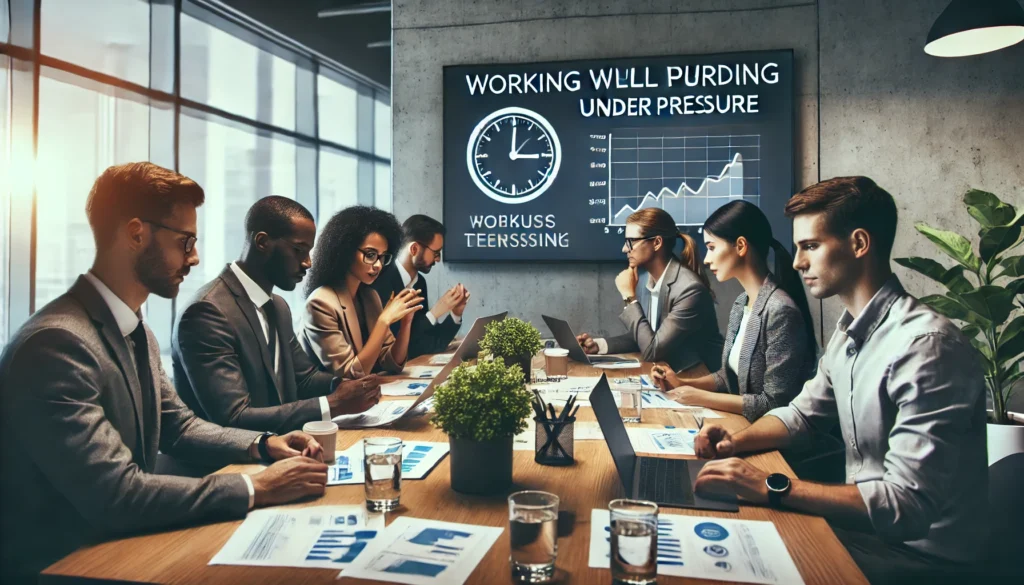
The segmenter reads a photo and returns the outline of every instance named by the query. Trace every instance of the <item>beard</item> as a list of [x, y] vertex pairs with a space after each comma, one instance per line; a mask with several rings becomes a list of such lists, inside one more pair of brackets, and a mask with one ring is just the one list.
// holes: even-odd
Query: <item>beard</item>
[[413, 257], [413, 267], [419, 272], [425, 274], [429, 273], [434, 263], [427, 263], [425, 259], [426, 251], [421, 251], [419, 255]]
[[179, 291], [180, 283], [176, 281], [178, 277], [188, 273], [188, 268], [183, 272], [166, 268], [161, 251], [153, 241], [137, 259], [134, 267], [137, 278], [150, 292], [164, 298], [172, 299], [176, 297]]

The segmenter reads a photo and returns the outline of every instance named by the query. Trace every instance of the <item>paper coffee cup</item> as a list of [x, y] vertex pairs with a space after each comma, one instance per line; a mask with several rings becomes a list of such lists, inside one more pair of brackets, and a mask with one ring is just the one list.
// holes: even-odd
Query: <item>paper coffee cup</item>
[[323, 458], [325, 463], [334, 463], [335, 457], [338, 427], [336, 423], [329, 421], [314, 421], [306, 423], [303, 427], [303, 432], [310, 435], [322, 446], [323, 452]]
[[544, 351], [546, 364], [545, 371], [550, 376], [567, 376], [568, 370], [568, 350], [561, 348], [549, 348]]

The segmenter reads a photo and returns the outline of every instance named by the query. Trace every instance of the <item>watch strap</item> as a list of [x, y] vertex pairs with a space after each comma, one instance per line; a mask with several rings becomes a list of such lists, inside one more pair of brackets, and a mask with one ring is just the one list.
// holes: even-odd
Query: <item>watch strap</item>
[[269, 464], [273, 462], [266, 445], [267, 441], [271, 436], [275, 436], [275, 433], [269, 432], [264, 432], [257, 438], [257, 449], [262, 461]]

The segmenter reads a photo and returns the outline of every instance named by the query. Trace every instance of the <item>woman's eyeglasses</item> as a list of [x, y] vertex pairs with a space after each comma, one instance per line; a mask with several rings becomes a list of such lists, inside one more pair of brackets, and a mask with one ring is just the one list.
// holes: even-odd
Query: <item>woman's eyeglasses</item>
[[357, 249], [361, 252], [363, 261], [365, 264], [372, 265], [379, 259], [384, 267], [391, 263], [393, 256], [389, 253], [381, 253], [372, 249]]

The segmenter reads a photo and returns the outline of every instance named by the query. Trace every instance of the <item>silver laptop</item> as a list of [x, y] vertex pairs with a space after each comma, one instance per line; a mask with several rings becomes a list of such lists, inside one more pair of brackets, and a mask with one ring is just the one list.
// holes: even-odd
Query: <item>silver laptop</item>
[[568, 349], [570, 359], [591, 365], [619, 363], [638, 363], [635, 359], [606, 355], [591, 355], [586, 353], [580, 345], [574, 332], [566, 321], [556, 318], [542, 315], [543, 319], [551, 331], [560, 348]]

